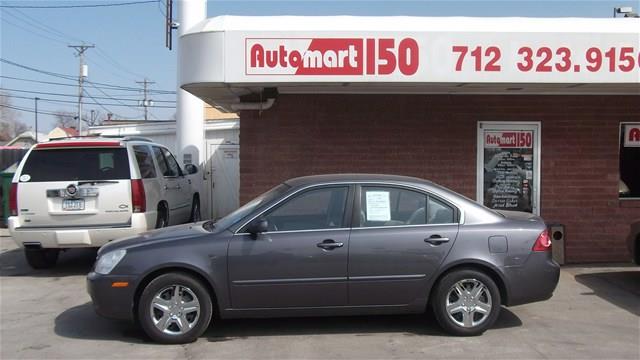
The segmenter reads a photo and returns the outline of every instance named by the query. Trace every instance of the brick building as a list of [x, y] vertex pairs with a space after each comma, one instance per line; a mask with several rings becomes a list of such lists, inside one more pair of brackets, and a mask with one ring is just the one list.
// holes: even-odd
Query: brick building
[[631, 223], [640, 219], [640, 19], [500, 19], [442, 18], [263, 17], [257, 18], [220, 17], [206, 20], [180, 39], [195, 59], [182, 69], [181, 87], [216, 106], [241, 113], [240, 198], [241, 204], [283, 180], [302, 175], [343, 172], [391, 173], [430, 179], [496, 209], [527, 211], [541, 215], [547, 222], [565, 224], [565, 262], [629, 261], [630, 257], [625, 241]]

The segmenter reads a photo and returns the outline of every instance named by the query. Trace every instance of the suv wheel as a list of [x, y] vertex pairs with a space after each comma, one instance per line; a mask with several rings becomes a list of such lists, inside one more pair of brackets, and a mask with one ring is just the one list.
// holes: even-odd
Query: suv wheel
[[190, 222], [198, 222], [201, 220], [200, 203], [199, 198], [195, 196], [192, 205], [191, 213], [190, 218]]
[[59, 253], [59, 249], [25, 249], [25, 255], [27, 262], [32, 268], [37, 269], [45, 269], [53, 267], [56, 263], [58, 258]]
[[168, 216], [168, 212], [165, 206], [161, 205], [158, 209], [156, 224], [155, 229], [160, 228], [167, 227], [169, 223]]
[[137, 310], [138, 320], [145, 333], [153, 340], [160, 343], [175, 344], [188, 343], [196, 340], [208, 327], [212, 316], [212, 303], [210, 294], [201, 282], [189, 275], [181, 273], [168, 273], [159, 276], [151, 281], [142, 292]]
[[443, 329], [450, 334], [464, 336], [470, 336], [482, 334], [486, 330], [494, 323], [499, 314], [501, 303], [500, 293], [494, 281], [488, 276], [482, 272], [470, 269], [463, 269], [448, 274], [441, 279], [435, 287], [432, 299], [432, 305], [435, 317]]

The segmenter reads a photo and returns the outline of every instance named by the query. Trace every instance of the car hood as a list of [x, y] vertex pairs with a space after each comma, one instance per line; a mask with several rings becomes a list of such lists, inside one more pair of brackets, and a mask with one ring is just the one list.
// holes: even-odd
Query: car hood
[[114, 240], [100, 248], [98, 255], [110, 251], [120, 249], [128, 249], [155, 243], [171, 241], [179, 241], [191, 238], [199, 237], [205, 235], [212, 235], [212, 233], [206, 230], [201, 226], [206, 222], [198, 222], [200, 223], [195, 223], [180, 225], [149, 231], [133, 236]]

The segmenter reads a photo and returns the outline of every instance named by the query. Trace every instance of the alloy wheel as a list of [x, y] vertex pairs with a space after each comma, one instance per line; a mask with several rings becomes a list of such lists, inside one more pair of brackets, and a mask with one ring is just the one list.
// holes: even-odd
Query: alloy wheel
[[200, 314], [200, 303], [194, 292], [188, 287], [180, 285], [170, 285], [157, 292], [153, 298], [150, 305], [150, 313], [152, 321], [156, 328], [162, 332], [169, 335], [179, 335], [184, 334], [192, 329], [197, 324]]
[[447, 293], [446, 302], [446, 312], [449, 318], [456, 324], [465, 328], [471, 328], [479, 325], [488, 319], [492, 309], [492, 300], [490, 292], [486, 285], [476, 279], [463, 279], [454, 284]]

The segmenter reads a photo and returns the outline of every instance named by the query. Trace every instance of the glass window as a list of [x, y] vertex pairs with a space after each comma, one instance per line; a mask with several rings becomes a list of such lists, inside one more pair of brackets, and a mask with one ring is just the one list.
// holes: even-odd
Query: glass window
[[170, 176], [181, 176], [182, 174], [181, 170], [177, 162], [172, 154], [166, 149], [162, 149], [170, 171], [172, 175], [167, 175]]
[[455, 213], [454, 209], [450, 206], [439, 200], [435, 198], [430, 196], [428, 200], [427, 219], [427, 224], [446, 224], [455, 223]]
[[307, 191], [294, 197], [275, 209], [270, 211], [264, 216], [268, 222], [270, 231], [282, 231], [305, 230], [337, 228], [342, 228], [343, 226], [348, 187], [335, 187], [323, 188]]
[[130, 179], [129, 163], [126, 148], [68, 148], [60, 149], [32, 150], [22, 170], [22, 174], [31, 176], [29, 182], [62, 181], [91, 180], [107, 180]]
[[163, 176], [173, 176], [166, 161], [161, 148], [157, 147], [153, 147], [154, 156], [161, 172]]
[[621, 125], [620, 138], [619, 165], [620, 172], [619, 191], [620, 198], [640, 198], [640, 165], [640, 123], [624, 123]]
[[149, 150], [148, 146], [136, 145], [138, 146], [133, 146], [135, 156], [140, 172], [142, 178], [155, 178], [156, 174], [155, 167], [153, 163], [152, 156]]
[[414, 191], [404, 189], [388, 187], [363, 187], [361, 194], [361, 206], [360, 223], [361, 227], [386, 226], [415, 225], [426, 224], [427, 219], [426, 208], [425, 206], [427, 198], [426, 194]]

